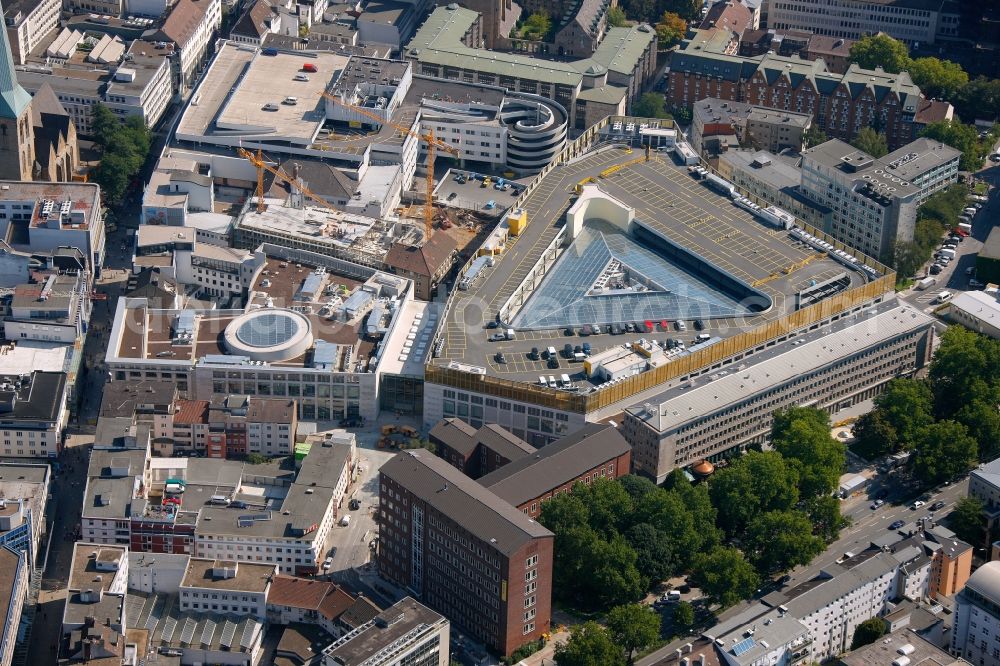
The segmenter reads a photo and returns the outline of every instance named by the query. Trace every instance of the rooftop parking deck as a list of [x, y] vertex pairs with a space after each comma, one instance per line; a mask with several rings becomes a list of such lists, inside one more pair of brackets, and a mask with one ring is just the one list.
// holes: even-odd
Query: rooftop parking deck
[[[590, 344], [592, 354], [642, 338], [655, 341], [681, 340], [691, 349], [699, 335], [724, 339], [774, 321], [798, 310], [796, 294], [831, 280], [842, 279], [841, 292], [860, 286], [872, 279], [861, 271], [852, 269], [792, 236], [788, 231], [769, 226], [676, 164], [670, 155], [653, 152], [647, 162], [639, 150], [630, 153], [617, 148], [603, 148], [555, 168], [536, 185], [522, 205], [528, 216], [528, 226], [520, 236], [511, 240], [491, 268], [466, 291], [458, 291], [443, 328], [443, 344], [434, 363], [446, 365], [453, 361], [486, 369], [488, 375], [524, 382], [537, 382], [540, 375], [569, 373], [573, 379], [583, 379], [583, 365], [560, 357], [557, 373], [544, 359], [529, 359], [530, 350]], [[512, 294], [535, 272], [537, 263], [565, 226], [565, 214], [575, 200], [574, 186], [591, 177], [603, 192], [635, 210], [635, 220], [644, 232], [630, 231], [627, 238], [650, 250], [643, 255], [656, 255], [664, 263], [661, 276], [673, 273], [690, 283], [695, 307], [653, 319], [647, 312], [624, 313], [619, 325], [640, 324], [636, 333], [608, 335], [608, 326], [602, 326], [602, 334], [581, 339], [580, 321], [567, 321], [543, 330], [516, 330], [515, 339], [490, 343], [489, 337], [511, 323], [505, 319], [499, 329], [487, 329], [487, 323], [495, 320]], [[715, 276], [724, 274], [770, 301], [770, 306], [742, 309], [738, 302], [729, 314], [721, 307], [697, 307], [697, 302], [734, 305], [720, 294], [712, 297]], [[508, 313], [516, 329], [524, 309]], [[620, 164], [620, 168], [602, 178], [601, 173]], [[644, 323], [651, 320], [652, 331]]]

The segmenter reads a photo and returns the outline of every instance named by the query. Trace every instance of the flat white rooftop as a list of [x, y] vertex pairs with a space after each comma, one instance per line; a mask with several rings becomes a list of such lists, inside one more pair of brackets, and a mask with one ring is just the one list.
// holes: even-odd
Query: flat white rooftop
[[384, 373], [415, 376], [423, 376], [424, 365], [432, 349], [433, 343], [433, 335], [440, 317], [441, 304], [416, 301], [409, 301], [398, 318], [390, 337], [385, 343], [379, 368]]
[[68, 372], [70, 362], [72, 358], [72, 345], [34, 341], [18, 341], [16, 347], [6, 352], [0, 352], [0, 374], [30, 374], [33, 370], [57, 372]]
[[[325, 107], [321, 95], [348, 60], [348, 56], [327, 52], [294, 55], [285, 52], [270, 56], [255, 48], [226, 42], [222, 47], [183, 115], [177, 130], [178, 138], [193, 140], [206, 135], [247, 139], [256, 138], [269, 141], [284, 141], [305, 146], [312, 143], [325, 118]], [[318, 71], [306, 72], [302, 68], [307, 62]], [[298, 100], [295, 105], [282, 103], [289, 96]], [[295, 80], [302, 73], [309, 80]]]

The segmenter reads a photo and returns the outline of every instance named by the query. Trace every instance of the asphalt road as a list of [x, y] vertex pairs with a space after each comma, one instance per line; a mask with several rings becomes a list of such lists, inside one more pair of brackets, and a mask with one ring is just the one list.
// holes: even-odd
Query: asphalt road
[[[886, 534], [890, 524], [897, 520], [909, 522], [931, 515], [926, 506], [918, 510], [909, 509], [910, 497], [906, 498], [906, 503], [893, 504], [889, 503], [876, 510], [869, 509], [870, 499], [860, 497], [845, 502], [844, 513], [853, 519], [853, 524], [842, 532], [840, 538], [810, 564], [790, 572], [791, 578], [780, 589], [790, 589], [815, 577], [822, 569], [831, 565], [846, 552], [858, 553], [868, 547], [872, 539]], [[946, 501], [946, 506], [934, 514], [937, 519], [942, 519], [953, 509], [956, 502], [967, 494], [968, 480], [963, 480], [930, 493], [926, 500], [927, 506], [939, 500]], [[677, 640], [636, 662], [636, 666], [656, 666], [667, 663], [676, 649], [689, 641], [690, 636]], [[756, 599], [735, 605], [718, 616], [723, 620], [745, 611], [751, 604], [756, 603]]]

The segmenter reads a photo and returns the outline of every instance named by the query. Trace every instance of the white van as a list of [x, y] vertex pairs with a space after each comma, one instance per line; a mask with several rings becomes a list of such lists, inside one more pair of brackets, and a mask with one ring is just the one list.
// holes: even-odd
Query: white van
[[351, 516], [350, 514], [346, 514], [341, 518], [340, 523], [340, 525], [345, 527], [350, 525], [351, 520]]
[[288, 96], [286, 97], [285, 97], [282, 103], [286, 105], [293, 105], [291, 106], [297, 105], [297, 97], [292, 96]]
[[562, 374], [560, 378], [561, 379], [561, 383], [564, 388], [573, 385], [568, 374]]
[[968, 207], [964, 209], [963, 209], [962, 213], [966, 215], [973, 216], [975, 216], [977, 212], [977, 209], [973, 207]]
[[546, 350], [547, 354], [547, 358], [551, 358], [556, 357], [557, 352], [553, 346], [549, 346]]
[[955, 250], [949, 248], [945, 248], [940, 251], [940, 256], [946, 257], [950, 259], [954, 259], [956, 255]]
[[944, 303], [948, 301], [952, 298], [953, 294], [948, 291], [942, 291], [937, 294], [935, 300], [939, 303]]

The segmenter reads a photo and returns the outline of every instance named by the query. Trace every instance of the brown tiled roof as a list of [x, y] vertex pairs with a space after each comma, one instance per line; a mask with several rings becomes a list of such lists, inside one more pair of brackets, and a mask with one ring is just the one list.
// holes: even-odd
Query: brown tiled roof
[[160, 29], [149, 41], [170, 41], [175, 43], [178, 47], [183, 48], [193, 36], [204, 17], [203, 9], [190, 0], [179, 0], [172, 10]]
[[207, 423], [210, 402], [206, 400], [179, 400], [175, 402], [178, 410], [174, 415], [173, 421], [175, 424], [180, 423], [190, 424], [199, 423]]
[[337, 587], [333, 583], [284, 575], [276, 575], [273, 580], [268, 595], [268, 604], [314, 610], [318, 610], [325, 597]]
[[384, 262], [389, 266], [418, 275], [430, 276], [434, 275], [442, 264], [450, 260], [451, 255], [457, 248], [456, 242], [448, 235], [440, 232], [435, 234], [424, 245], [418, 248], [397, 243], [392, 246]]
[[846, 57], [849, 55], [850, 49], [855, 42], [855, 40], [839, 38], [814, 34], [809, 39], [806, 50], [810, 53], [823, 54], [829, 54]]
[[741, 35], [750, 25], [752, 17], [751, 11], [738, 0], [726, 0], [722, 2], [716, 2], [709, 10], [699, 27], [703, 29], [712, 27], [725, 28]]
[[954, 114], [953, 108], [951, 104], [945, 101], [937, 100], [932, 100], [921, 98], [918, 102], [914, 118], [914, 122], [918, 124], [928, 124], [952, 119]]
[[325, 617], [331, 621], [335, 621], [346, 611], [351, 607], [356, 599], [342, 589], [334, 585], [332, 590], [324, 597], [318, 608], [319, 612]]
[[271, 6], [267, 0], [257, 0], [239, 19], [233, 28], [231, 33], [257, 38], [261, 37], [269, 32], [268, 20], [271, 15]]

